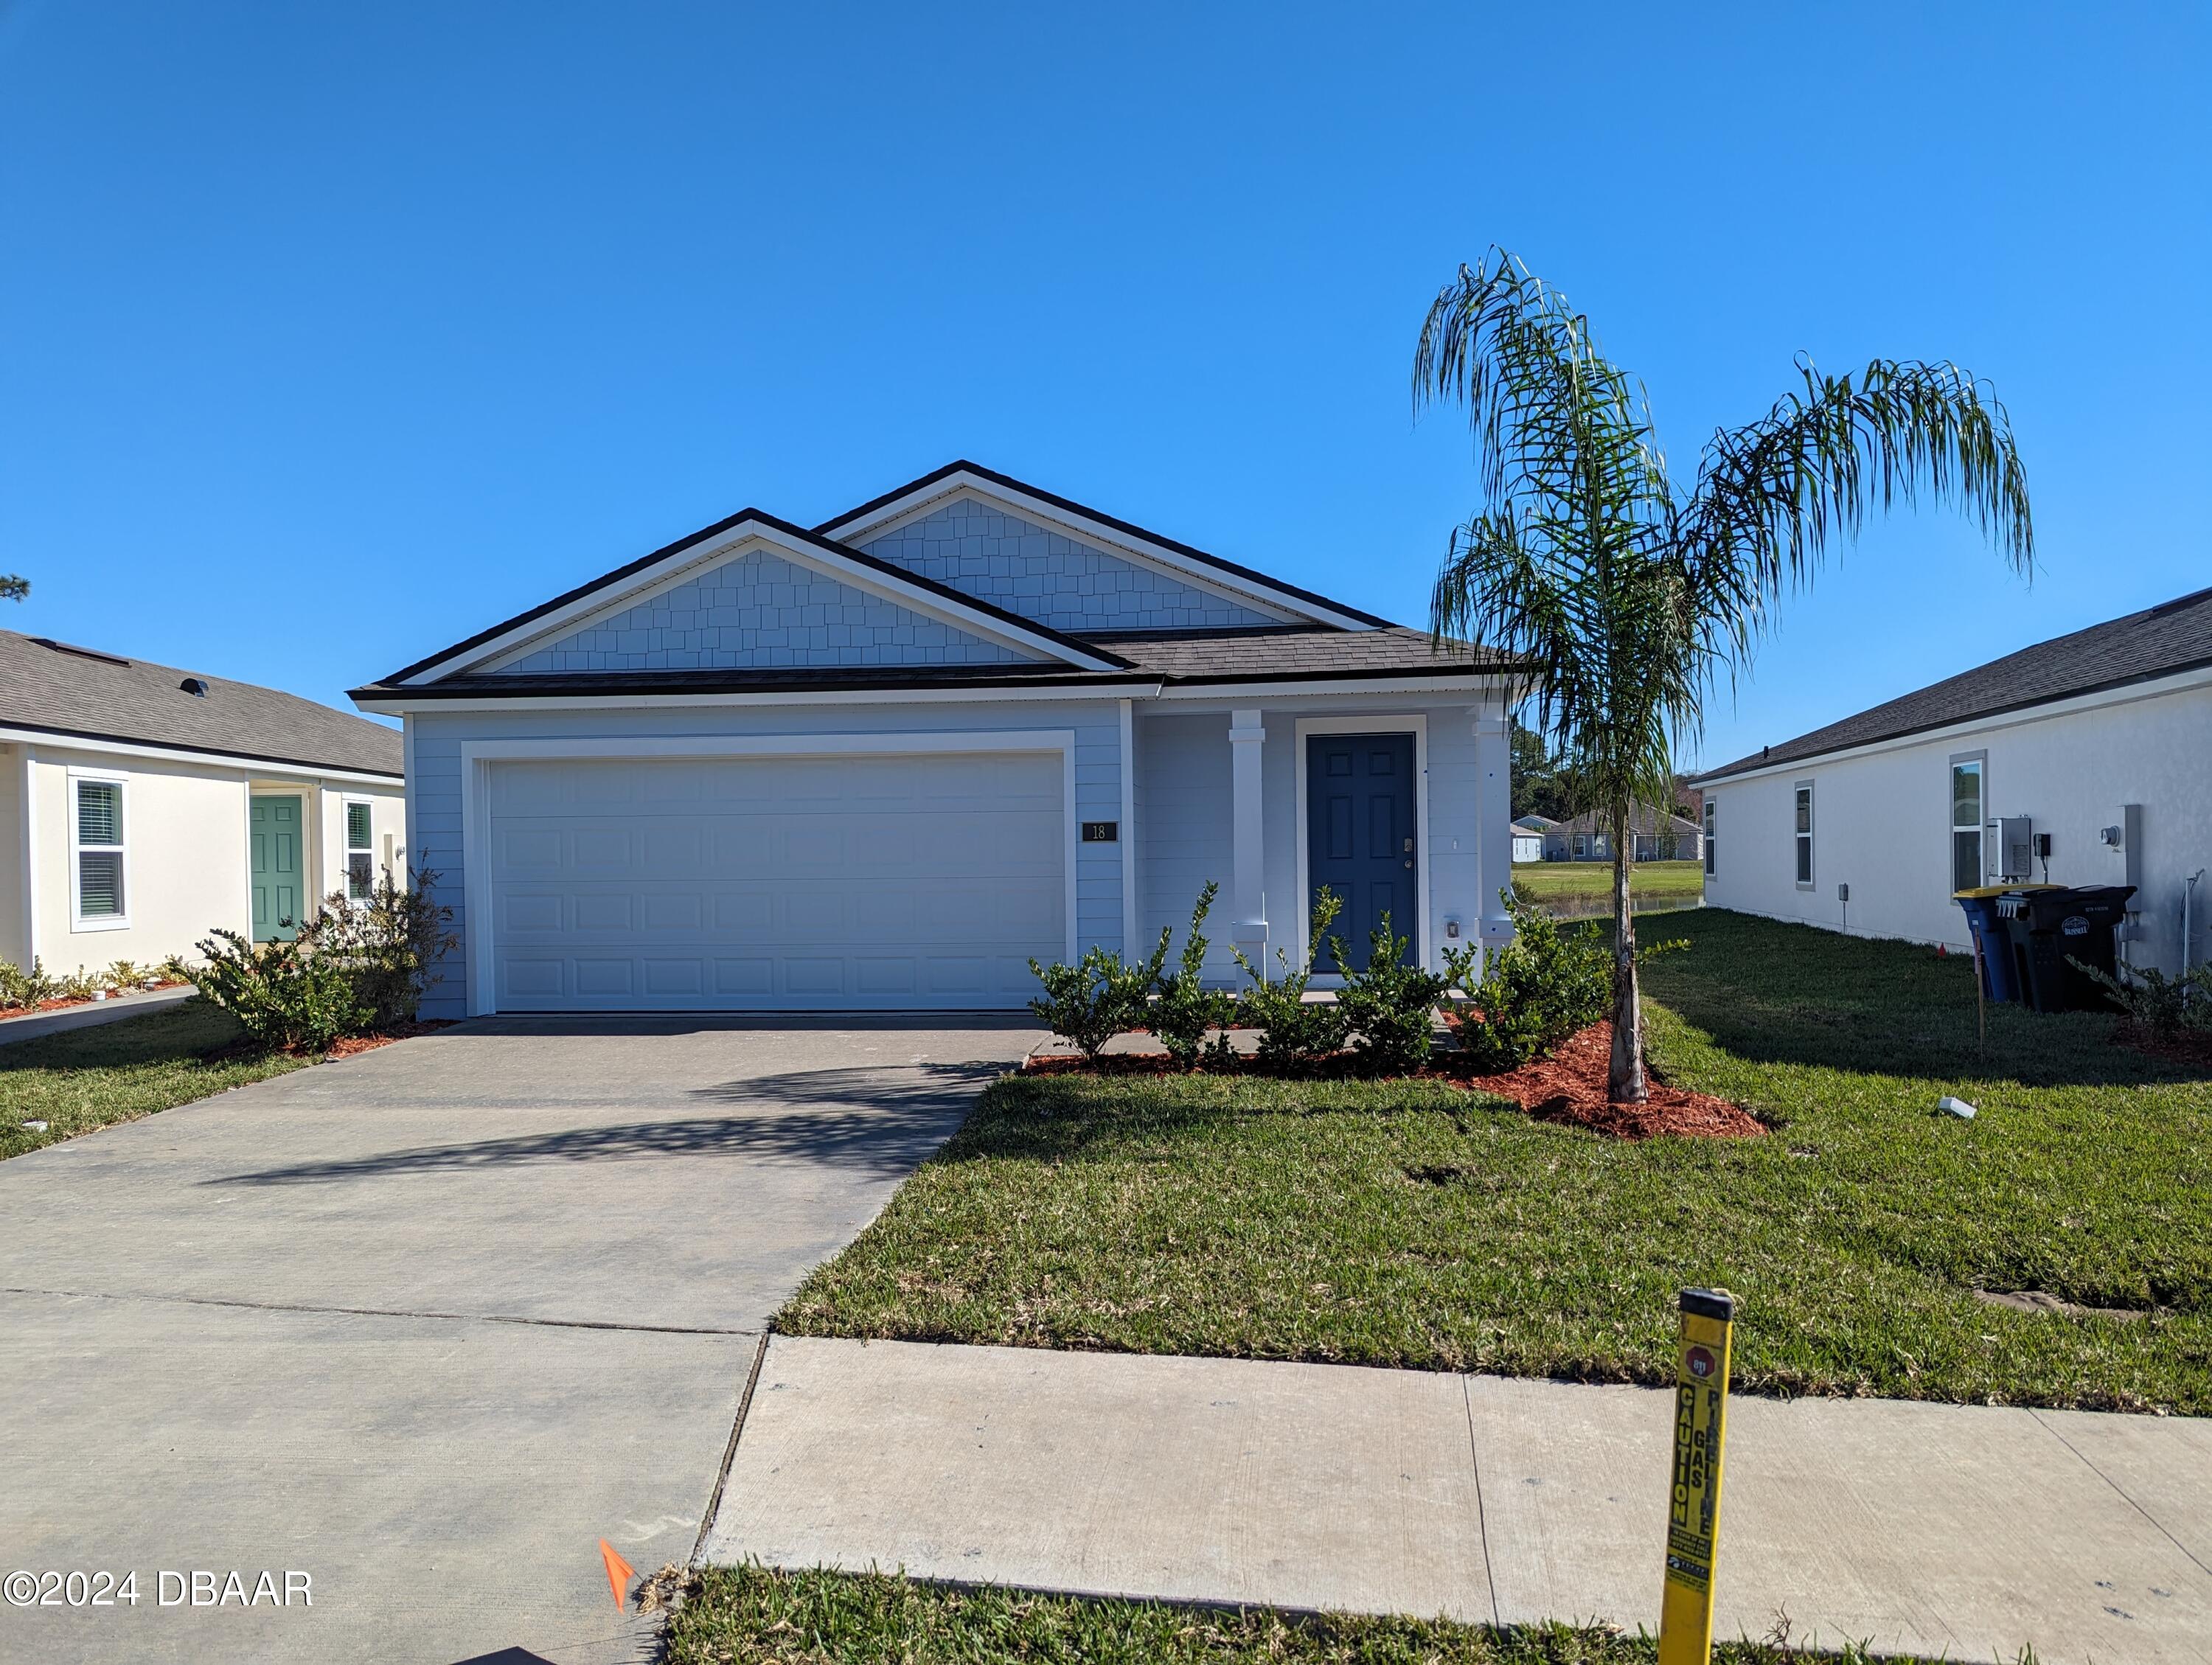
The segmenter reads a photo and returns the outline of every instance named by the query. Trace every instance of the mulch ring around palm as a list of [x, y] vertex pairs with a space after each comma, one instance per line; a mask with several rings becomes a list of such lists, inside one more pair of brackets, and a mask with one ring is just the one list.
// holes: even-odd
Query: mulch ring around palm
[[1762, 1136], [1767, 1129], [1745, 1109], [1718, 1097], [1662, 1083], [1647, 1073], [1648, 1099], [1638, 1104], [1612, 1103], [1608, 1094], [1608, 1072], [1613, 1025], [1602, 1020], [1574, 1034], [1552, 1054], [1501, 1074], [1481, 1076], [1448, 1069], [1437, 1072], [1459, 1085], [1516, 1102], [1536, 1120], [1581, 1127], [1606, 1136], [1631, 1139], [1667, 1136], [1745, 1138]]
[[[1640, 1104], [1613, 1103], [1607, 1094], [1612, 1024], [1602, 1020], [1572, 1035], [1553, 1054], [1499, 1074], [1473, 1074], [1455, 1054], [1444, 1053], [1417, 1074], [1516, 1103], [1535, 1120], [1583, 1127], [1601, 1135], [1633, 1140], [1664, 1136], [1746, 1138], [1762, 1136], [1767, 1129], [1747, 1110], [1723, 1099], [1662, 1083], [1647, 1073], [1648, 1097]], [[1109, 1053], [1092, 1061], [1071, 1054], [1032, 1056], [1023, 1066], [1024, 1074], [1176, 1075], [1185, 1072], [1164, 1053]], [[1294, 1072], [1267, 1070], [1266, 1074], [1318, 1080], [1349, 1079], [1359, 1073], [1356, 1055], [1346, 1052]], [[1208, 1073], [1261, 1073], [1254, 1060], [1241, 1054], [1228, 1073], [1209, 1065]]]

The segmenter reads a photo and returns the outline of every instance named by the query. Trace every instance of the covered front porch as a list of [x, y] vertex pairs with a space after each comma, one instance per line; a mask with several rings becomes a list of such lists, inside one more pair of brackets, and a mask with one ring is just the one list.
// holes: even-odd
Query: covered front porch
[[1501, 699], [1437, 704], [1383, 693], [1330, 697], [1146, 702], [1132, 715], [1132, 848], [1127, 933], [1132, 953], [1141, 953], [1170, 927], [1179, 945], [1194, 900], [1209, 881], [1221, 887], [1206, 927], [1208, 976], [1241, 983], [1231, 949], [1273, 967], [1279, 950], [1293, 967], [1304, 963], [1314, 894], [1325, 884], [1345, 902], [1335, 928], [1354, 964], [1365, 962], [1369, 934], [1385, 916], [1415, 961], [1441, 969], [1447, 950], [1508, 941], [1512, 928], [1498, 895], [1510, 882], [1510, 764], [1506, 714]]

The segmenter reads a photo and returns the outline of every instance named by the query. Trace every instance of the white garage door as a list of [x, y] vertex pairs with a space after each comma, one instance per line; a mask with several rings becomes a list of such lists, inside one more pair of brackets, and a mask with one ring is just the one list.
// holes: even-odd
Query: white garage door
[[977, 1007], [1018, 1006], [1036, 990], [1027, 961], [1064, 957], [1066, 926], [1062, 758], [1056, 753], [758, 757], [720, 760], [516, 762], [491, 766], [489, 818], [495, 997], [501, 1011]]

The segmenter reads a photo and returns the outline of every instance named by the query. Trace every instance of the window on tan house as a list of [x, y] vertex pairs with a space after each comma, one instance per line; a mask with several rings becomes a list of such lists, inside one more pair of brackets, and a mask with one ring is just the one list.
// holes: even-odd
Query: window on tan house
[[72, 780], [72, 876], [73, 909], [76, 923], [88, 927], [119, 926], [127, 922], [124, 786], [121, 781], [76, 778]]
[[369, 899], [374, 889], [374, 858], [372, 804], [362, 800], [349, 800], [344, 805], [346, 840], [345, 868], [346, 891], [349, 900], [359, 901]]

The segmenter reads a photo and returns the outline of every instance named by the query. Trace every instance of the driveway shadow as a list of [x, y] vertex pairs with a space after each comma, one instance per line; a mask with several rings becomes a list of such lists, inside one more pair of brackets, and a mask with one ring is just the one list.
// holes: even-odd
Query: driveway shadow
[[896, 1177], [912, 1170], [957, 1128], [978, 1092], [1003, 1066], [994, 1065], [926, 1065], [793, 1072], [693, 1089], [688, 1097], [732, 1106], [731, 1113], [599, 1127], [402, 1150], [351, 1158], [299, 1164], [203, 1181], [215, 1186], [312, 1184], [401, 1174], [468, 1172], [544, 1164], [679, 1157], [736, 1158], [811, 1163], [878, 1177]]

